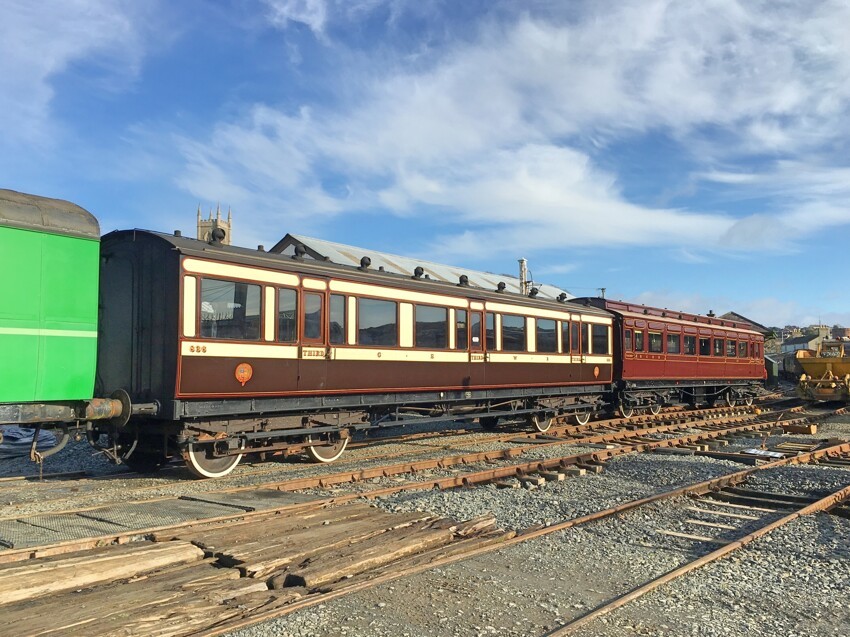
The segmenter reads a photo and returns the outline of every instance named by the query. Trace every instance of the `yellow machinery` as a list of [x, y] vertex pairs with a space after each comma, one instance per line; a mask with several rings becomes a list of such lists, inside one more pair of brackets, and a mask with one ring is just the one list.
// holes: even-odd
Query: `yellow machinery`
[[797, 361], [803, 370], [798, 386], [798, 393], [800, 397], [807, 400], [824, 401], [850, 401], [850, 340], [825, 340], [818, 347], [816, 352], [809, 350], [801, 350], [796, 353]]

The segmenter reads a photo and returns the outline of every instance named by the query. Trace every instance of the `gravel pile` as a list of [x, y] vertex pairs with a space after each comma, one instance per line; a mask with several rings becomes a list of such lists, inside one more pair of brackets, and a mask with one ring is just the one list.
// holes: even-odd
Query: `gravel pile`
[[465, 520], [491, 512], [503, 528], [517, 530], [540, 524], [550, 524], [580, 516], [638, 498], [665, 491], [680, 485], [705, 480], [737, 470], [741, 466], [730, 462], [694, 456], [666, 456], [646, 454], [617, 457], [609, 461], [601, 474], [576, 477], [559, 482], [548, 482], [538, 489], [499, 489], [493, 484], [471, 489], [435, 490], [394, 494], [377, 500], [377, 505], [389, 511], [426, 511], [458, 520]]
[[800, 495], [825, 496], [842, 488], [850, 486], [850, 467], [844, 468], [826, 466], [790, 465], [758, 473], [748, 479], [745, 486], [750, 489], [794, 495]]

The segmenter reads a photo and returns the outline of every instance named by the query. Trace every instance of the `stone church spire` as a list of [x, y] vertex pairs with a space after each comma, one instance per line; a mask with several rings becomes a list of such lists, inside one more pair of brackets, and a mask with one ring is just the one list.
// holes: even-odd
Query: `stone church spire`
[[222, 219], [221, 208], [220, 202], [217, 204], [214, 217], [212, 207], [210, 210], [208, 219], [203, 218], [200, 204], [198, 205], [197, 216], [197, 238], [202, 241], [209, 242], [212, 236], [212, 231], [216, 228], [220, 228], [225, 231], [225, 236], [222, 242], [225, 245], [231, 245], [232, 219], [232, 213], [229, 206], [226, 220]]

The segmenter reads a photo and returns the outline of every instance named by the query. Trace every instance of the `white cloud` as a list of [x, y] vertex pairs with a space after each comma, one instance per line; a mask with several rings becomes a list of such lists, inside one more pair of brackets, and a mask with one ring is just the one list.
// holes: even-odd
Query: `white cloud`
[[317, 33], [323, 32], [327, 16], [327, 4], [325, 0], [265, 0], [270, 10], [269, 20], [278, 27], [288, 27], [290, 22], [296, 22], [304, 24]]
[[[616, 3], [589, 3], [569, 16], [517, 17], [503, 23], [488, 21], [473, 40], [460, 42], [418, 61], [417, 70], [393, 72], [376, 78], [343, 69], [338, 79], [348, 89], [359, 87], [358, 99], [341, 108], [285, 113], [257, 106], [242, 120], [219, 125], [207, 141], [183, 143], [189, 166], [180, 183], [194, 192], [216, 182], [266, 206], [260, 214], [280, 214], [314, 204], [319, 215], [376, 209], [414, 215], [425, 206], [468, 230], [446, 239], [445, 250], [469, 252], [475, 245], [508, 236], [520, 244], [555, 249], [581, 244], [673, 245], [690, 251], [683, 254], [699, 259], [696, 249], [778, 247], [770, 228], [791, 228], [800, 233], [849, 221], [835, 203], [837, 179], [809, 183], [813, 198], [792, 199], [802, 207], [759, 211], [740, 222], [726, 215], [633, 204], [624, 197], [615, 175], [597, 166], [583, 147], [592, 142], [601, 153], [609, 143], [664, 131], [695, 152], [691, 159], [706, 166], [700, 178], [744, 188], [773, 179], [739, 167], [742, 156], [817, 153], [838, 127], [846, 127], [850, 90], [850, 44], [839, 25], [850, 23], [850, 6], [836, 0], [811, 4], [714, 0], [699, 4], [657, 0], [633, 0]], [[276, 25], [298, 21], [323, 34], [329, 22], [354, 15], [345, 3], [285, 0], [268, 0]], [[350, 5], [365, 12], [380, 4], [373, 1]], [[752, 233], [761, 233], [764, 241], [752, 242]]]
[[0, 91], [0, 132], [7, 141], [46, 143], [55, 132], [50, 116], [50, 107], [54, 96], [53, 79], [75, 63], [86, 62], [94, 64], [110, 81], [97, 85], [101, 91], [117, 85], [124, 86], [137, 74], [144, 51], [143, 32], [146, 16], [154, 8], [151, 3], [143, 7], [130, 0], [56, 0], [44, 2], [32, 2], [28, 0], [6, 0], [3, 5], [0, 27]]
[[737, 313], [766, 326], [793, 324], [809, 324], [799, 322], [805, 319], [805, 310], [796, 301], [784, 301], [773, 298], [753, 298], [742, 301], [736, 301], [722, 295], [687, 294], [667, 291], [646, 291], [639, 294], [632, 300], [637, 303], [656, 307], [705, 315], [712, 311], [718, 316], [730, 311]]

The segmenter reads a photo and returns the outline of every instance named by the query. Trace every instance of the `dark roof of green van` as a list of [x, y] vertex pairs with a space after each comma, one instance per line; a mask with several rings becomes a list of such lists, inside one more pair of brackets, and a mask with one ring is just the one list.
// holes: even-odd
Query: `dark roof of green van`
[[6, 226], [69, 236], [99, 239], [100, 231], [98, 221], [91, 213], [71, 202], [22, 193], [11, 190], [0, 189], [0, 226]]

